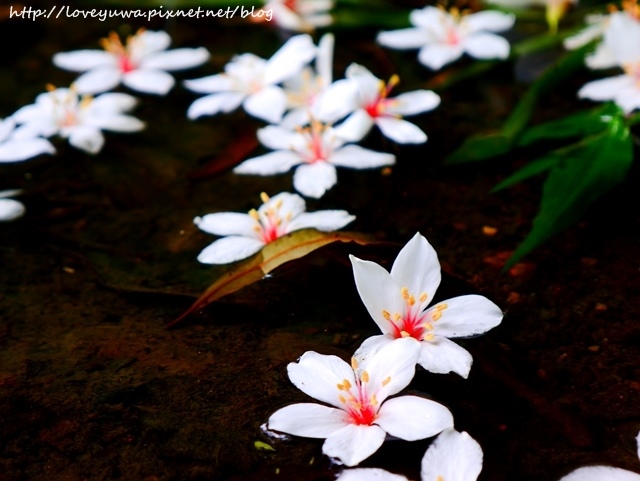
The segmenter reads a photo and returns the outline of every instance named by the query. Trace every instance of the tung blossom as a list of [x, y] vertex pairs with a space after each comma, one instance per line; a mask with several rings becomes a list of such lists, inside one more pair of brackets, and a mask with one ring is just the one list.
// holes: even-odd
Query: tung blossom
[[263, 204], [257, 210], [253, 209], [247, 214], [226, 212], [209, 214], [194, 219], [194, 223], [203, 231], [224, 237], [213, 242], [199, 254], [198, 261], [208, 264], [225, 264], [246, 258], [256, 253], [267, 244], [294, 231], [307, 228], [314, 228], [321, 231], [333, 231], [342, 228], [356, 218], [343, 210], [327, 210], [307, 213], [304, 199], [295, 194], [281, 193], [271, 198], [262, 192], [261, 197]]
[[317, 27], [325, 27], [331, 25], [333, 19], [329, 12], [335, 4], [334, 0], [266, 0], [264, 10], [271, 11], [273, 15], [273, 20], [280, 28], [291, 31], [312, 33]]
[[128, 37], [126, 44], [122, 43], [119, 36], [114, 32], [101, 41], [104, 51], [96, 50], [83, 50], [54, 54], [53, 63], [60, 68], [77, 72], [85, 72], [74, 82], [79, 93], [101, 93], [112, 89], [121, 83], [134, 90], [150, 94], [165, 95], [173, 87], [175, 80], [167, 71], [183, 70], [199, 66], [208, 60], [209, 52], [204, 48], [183, 48], [166, 51], [172, 40], [165, 31], [148, 31], [141, 28], [135, 35]]
[[378, 264], [351, 256], [356, 287], [369, 313], [383, 334], [366, 339], [353, 356], [360, 360], [365, 359], [383, 347], [405, 337], [410, 337], [420, 341], [421, 351], [417, 362], [428, 371], [435, 373], [455, 372], [464, 378], [468, 376], [473, 361], [470, 353], [449, 339], [478, 335], [495, 327], [501, 322], [503, 314], [499, 307], [481, 295], [466, 295], [453, 298], [428, 307], [441, 281], [440, 265], [435, 250], [421, 234], [417, 233], [398, 254], [390, 273]]
[[42, 154], [55, 154], [55, 149], [51, 143], [47, 140], [36, 136], [22, 129], [16, 129], [16, 123], [12, 117], [0, 121], [0, 163], [24, 161]]
[[387, 84], [373, 75], [367, 68], [354, 63], [347, 68], [346, 79], [337, 82], [327, 90], [322, 100], [320, 117], [336, 120], [350, 113], [339, 129], [345, 140], [354, 141], [360, 140], [375, 124], [385, 136], [399, 143], [424, 143], [427, 139], [426, 134], [415, 125], [402, 119], [402, 115], [414, 115], [434, 109], [440, 104], [440, 98], [436, 93], [426, 90], [419, 90], [402, 94], [394, 98], [389, 97], [391, 90], [399, 81], [399, 77], [395, 74]]
[[267, 429], [310, 438], [326, 438], [322, 449], [324, 454], [334, 458], [348, 466], [354, 466], [374, 453], [383, 443], [387, 434], [409, 441], [431, 437], [453, 426], [453, 418], [448, 409], [440, 404], [417, 396], [403, 396], [387, 399], [407, 387], [414, 375], [416, 361], [420, 351], [418, 343], [412, 339], [403, 339], [380, 350], [364, 364], [358, 365], [353, 358], [351, 366], [336, 356], [322, 355], [315, 352], [306, 352], [297, 363], [288, 364], [288, 372], [291, 382], [304, 393], [329, 405], [306, 403], [289, 405], [272, 414], [267, 423]]
[[461, 57], [464, 52], [477, 59], [504, 59], [508, 57], [510, 49], [509, 43], [504, 38], [492, 33], [507, 30], [513, 26], [515, 19], [514, 15], [493, 11], [486, 11], [470, 14], [461, 14], [456, 8], [448, 12], [439, 8], [428, 6], [420, 10], [412, 11], [409, 18], [414, 27], [379, 33], [377, 40], [381, 45], [396, 49], [419, 49], [418, 59], [423, 64], [433, 70], [437, 70]]
[[278, 84], [298, 74], [316, 55], [316, 48], [311, 37], [305, 34], [292, 37], [267, 61], [249, 52], [235, 57], [225, 67], [223, 73], [198, 79], [185, 81], [185, 86], [194, 92], [208, 94], [193, 102], [186, 113], [191, 120], [205, 115], [214, 115], [221, 112], [226, 113], [234, 110], [241, 105], [249, 114], [271, 123], [279, 123], [287, 107], [287, 98], [285, 92]]
[[0, 192], [0, 222], [15, 220], [25, 214], [25, 208], [23, 204], [16, 200], [8, 198], [20, 194], [21, 190], [5, 190]]
[[80, 97], [73, 86], [70, 88], [49, 88], [48, 92], [39, 95], [34, 103], [21, 108], [13, 116], [13, 120], [21, 125], [18, 129], [26, 136], [35, 136], [50, 137], [56, 134], [64, 138], [68, 138], [71, 145], [92, 154], [99, 153], [104, 143], [104, 137], [101, 131], [130, 132], [141, 131], [144, 127], [144, 123], [135, 117], [125, 114], [136, 105], [137, 101], [134, 97], [121, 93], [106, 93], [94, 98], [87, 95]]
[[276, 151], [261, 156], [249, 159], [234, 168], [234, 172], [240, 174], [269, 175], [286, 172], [297, 166], [293, 179], [294, 189], [308, 197], [319, 198], [337, 182], [336, 166], [360, 169], [394, 165], [395, 155], [373, 151], [354, 145], [345, 145], [344, 135], [340, 135], [340, 127], [333, 128], [314, 121], [309, 127], [293, 131], [277, 126], [268, 126], [258, 131], [258, 137], [262, 144]]

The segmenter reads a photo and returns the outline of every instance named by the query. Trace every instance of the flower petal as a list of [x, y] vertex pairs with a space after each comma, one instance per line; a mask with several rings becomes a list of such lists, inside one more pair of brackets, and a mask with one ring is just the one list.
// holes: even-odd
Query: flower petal
[[381, 266], [373, 262], [362, 260], [354, 256], [350, 255], [350, 259], [353, 267], [354, 277], [358, 292], [367, 310], [382, 332], [384, 334], [392, 334], [395, 332], [391, 321], [387, 320], [383, 314], [384, 310], [392, 315], [397, 312], [402, 312], [403, 306], [403, 301], [400, 291], [401, 287], [392, 276]]
[[84, 125], [96, 127], [102, 130], [107, 130], [117, 132], [136, 132], [145, 129], [145, 123], [135, 117], [128, 115], [105, 115], [103, 116], [98, 116], [87, 118]]
[[[484, 333], [500, 324], [503, 317], [503, 312], [498, 306], [485, 297], [478, 295], [465, 295], [449, 299], [430, 308], [426, 311], [427, 315], [434, 314], [437, 309], [440, 313], [439, 319], [433, 322], [433, 333], [438, 336], [452, 338], [474, 336]], [[446, 304], [445, 310], [440, 308]]]
[[0, 163], [24, 161], [42, 154], [55, 154], [55, 149], [53, 146], [48, 140], [40, 138], [28, 138], [17, 140], [11, 139], [0, 144]]
[[390, 273], [396, 284], [400, 287], [406, 287], [413, 296], [421, 297], [423, 293], [427, 293], [427, 300], [423, 302], [426, 305], [433, 298], [438, 287], [441, 281], [441, 271], [437, 253], [424, 236], [417, 232], [412, 239], [402, 248], [395, 260]]
[[238, 107], [245, 98], [244, 94], [232, 92], [225, 92], [223, 93], [217, 93], [208, 95], [194, 101], [190, 106], [187, 112], [188, 118], [193, 120], [204, 115], [215, 115], [221, 112], [226, 113], [231, 111]]
[[76, 72], [83, 72], [101, 67], [110, 67], [115, 68], [117, 65], [116, 57], [111, 53], [101, 50], [80, 50], [76, 51], [56, 53], [52, 58], [53, 64], [60, 68]]
[[206, 94], [218, 92], [230, 91], [234, 90], [234, 81], [229, 75], [223, 74], [218, 74], [196, 79], [184, 81], [185, 88], [198, 93], [206, 93]]
[[334, 128], [335, 134], [346, 142], [359, 142], [363, 137], [369, 133], [374, 124], [372, 117], [363, 109], [357, 109], [342, 122]]
[[387, 107], [387, 112], [406, 116], [415, 115], [424, 112], [430, 111], [437, 107], [440, 103], [441, 99], [435, 92], [428, 90], [417, 90], [415, 91], [405, 93], [393, 98], [394, 103]]
[[319, 198], [328, 190], [336, 184], [337, 180], [337, 174], [334, 166], [327, 162], [317, 162], [312, 164], [304, 164], [299, 166], [294, 173], [293, 182], [295, 189], [302, 194], [308, 197]]
[[483, 453], [479, 444], [465, 432], [460, 433], [451, 428], [443, 431], [430, 446], [422, 459], [421, 476], [422, 480], [434, 480], [440, 477], [447, 480], [476, 481], [482, 469]]
[[512, 28], [515, 21], [515, 15], [492, 10], [485, 10], [465, 16], [463, 20], [468, 28], [469, 33], [474, 32], [486, 31], [491, 32], [500, 32]]
[[615, 55], [612, 49], [607, 45], [600, 43], [592, 54], [585, 56], [585, 63], [589, 68], [594, 70], [599, 69], [606, 69], [618, 66]]
[[375, 121], [376, 124], [380, 129], [384, 136], [400, 144], [417, 144], [427, 142], [427, 135], [418, 127], [416, 125], [405, 120], [391, 117], [378, 117]]
[[417, 49], [427, 44], [431, 40], [427, 31], [421, 28], [406, 28], [392, 31], [380, 32], [377, 37], [377, 42], [383, 46], [394, 49]]
[[331, 123], [335, 122], [359, 108], [357, 84], [349, 79], [344, 79], [334, 82], [321, 92], [316, 100], [315, 113], [320, 121]]
[[390, 165], [394, 165], [396, 160], [393, 154], [377, 152], [354, 145], [348, 145], [333, 153], [329, 160], [331, 164], [338, 166], [358, 169], [373, 168]]
[[274, 209], [279, 211], [280, 217], [293, 219], [302, 213], [306, 210], [306, 204], [303, 198], [296, 194], [286, 192], [282, 192], [272, 197], [257, 210], [262, 215], [266, 215], [268, 211]]
[[407, 441], [413, 441], [434, 436], [445, 429], [453, 427], [453, 417], [450, 411], [443, 405], [430, 400], [415, 396], [402, 396], [386, 400], [382, 405], [375, 423], [391, 435]]
[[173, 86], [175, 81], [172, 75], [161, 70], [153, 69], [137, 69], [125, 74], [122, 80], [123, 84], [132, 89], [141, 92], [159, 95], [166, 95]]
[[296, 133], [279, 126], [270, 125], [266, 127], [262, 128], [257, 131], [257, 136], [260, 142], [266, 147], [273, 150], [288, 150], [294, 145], [296, 136], [300, 135]]
[[355, 220], [356, 216], [350, 215], [346, 210], [324, 210], [310, 213], [302, 213], [292, 220], [288, 225], [288, 231], [293, 231], [308, 228], [314, 228], [318, 230], [328, 232], [340, 229]]
[[466, 53], [475, 58], [480, 59], [492, 59], [496, 58], [501, 59], [505, 59], [509, 56], [510, 48], [509, 42], [504, 38], [494, 34], [488, 33], [475, 33], [466, 37], [463, 42]]
[[630, 471], [618, 468], [606, 466], [590, 466], [588, 467], [583, 467], [575, 470], [560, 479], [559, 481], [640, 481], [640, 474], [635, 473]]
[[[73, 146], [90, 154], [97, 154], [102, 148], [104, 144], [104, 137], [98, 128], [87, 126], [76, 126], [68, 130], [69, 143]], [[63, 131], [62, 130], [61, 135], [65, 136], [68, 134]]]
[[164, 31], [155, 31], [145, 30], [135, 35], [135, 56], [142, 58], [163, 50], [165, 50], [171, 45], [171, 39], [168, 33]]
[[26, 209], [22, 203], [13, 199], [0, 198], [0, 221], [11, 221], [16, 219], [24, 215]]
[[356, 384], [353, 370], [351, 366], [337, 356], [319, 354], [309, 350], [303, 354], [297, 363], [290, 363], [287, 368], [288, 374], [291, 381], [296, 387], [309, 396], [339, 408], [344, 407], [338, 398], [341, 392], [337, 386], [346, 380], [354, 387]]
[[227, 236], [234, 235], [252, 238], [257, 233], [253, 230], [257, 223], [250, 215], [241, 213], [229, 212], [221, 212], [208, 214], [201, 217], [195, 217], [194, 222], [201, 231], [220, 236]]
[[471, 354], [459, 345], [444, 337], [435, 336], [434, 340], [428, 341], [422, 341], [422, 347], [420, 356], [418, 363], [425, 369], [430, 372], [438, 374], [446, 374], [450, 372], [454, 372], [466, 379], [469, 373], [473, 360]]
[[402, 475], [394, 474], [379, 468], [357, 468], [353, 469], [344, 470], [335, 481], [408, 481], [408, 479]]
[[367, 338], [355, 352], [353, 356], [359, 366], [366, 366], [370, 359], [375, 356], [377, 352], [396, 340], [393, 336], [383, 334]]
[[208, 60], [210, 55], [206, 48], [202, 47], [198, 48], [185, 48], [175, 49], [164, 52], [158, 52], [143, 59], [140, 64], [140, 68], [147, 69], [157, 69], [167, 71], [183, 70], [199, 66]]
[[588, 82], [578, 92], [578, 98], [586, 98], [597, 101], [612, 100], [620, 90], [628, 88], [629, 86], [633, 87], [633, 80], [630, 76], [625, 75], [621, 75]]
[[264, 80], [265, 84], [276, 84], [294, 75], [301, 70], [303, 66], [311, 61], [316, 56], [316, 48], [310, 35], [304, 34], [291, 37], [268, 61], [264, 73]]
[[232, 170], [237, 174], [247, 174], [260, 175], [264, 176], [282, 173], [289, 171], [292, 167], [302, 162], [300, 156], [294, 152], [284, 150], [280, 150], [246, 160]]
[[344, 411], [317, 404], [309, 403], [301, 403], [287, 406], [280, 409], [271, 415], [267, 423], [267, 429], [273, 430], [299, 436], [311, 438], [325, 438], [329, 436], [347, 425], [346, 414]]
[[120, 82], [122, 78], [122, 74], [120, 70], [115, 67], [101, 67], [92, 69], [81, 75], [74, 81], [73, 86], [79, 94], [95, 94], [104, 92], [115, 88]]
[[243, 105], [244, 109], [251, 115], [258, 118], [266, 121], [270, 123], [276, 124], [280, 122], [286, 109], [286, 95], [281, 87], [273, 86], [268, 86], [249, 96], [244, 100]]
[[135, 97], [124, 93], [105, 93], [94, 98], [88, 107], [92, 113], [118, 113], [127, 112], [133, 109], [137, 105], [138, 101]]
[[420, 49], [418, 56], [418, 60], [424, 65], [433, 70], [438, 70], [445, 65], [454, 61], [461, 57], [463, 53], [463, 47], [458, 45], [454, 46], [435, 44], [428, 44]]
[[348, 466], [352, 466], [356, 465], [373, 454], [383, 444], [386, 434], [383, 429], [375, 425], [358, 425], [350, 424], [328, 436], [323, 446], [323, 453], [338, 460]]
[[265, 245], [262, 241], [252, 238], [237, 236], [230, 236], [216, 240], [202, 251], [198, 256], [197, 260], [202, 263], [209, 264], [225, 264], [237, 261], [251, 256], [259, 251]]

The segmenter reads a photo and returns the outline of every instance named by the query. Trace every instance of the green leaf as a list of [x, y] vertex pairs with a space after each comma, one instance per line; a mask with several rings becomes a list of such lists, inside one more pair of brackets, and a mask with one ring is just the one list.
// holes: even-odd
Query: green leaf
[[581, 149], [576, 149], [574, 155], [568, 156], [553, 167], [544, 185], [540, 210], [533, 222], [533, 229], [505, 265], [507, 269], [550, 237], [575, 222], [596, 199], [624, 180], [626, 174], [633, 161], [633, 143], [629, 131], [622, 118], [617, 117], [611, 121], [606, 135], [592, 137], [590, 141], [585, 143]]
[[511, 150], [511, 141], [501, 133], [495, 134], [486, 134], [482, 136], [477, 136], [471, 137], [464, 142], [462, 146], [448, 157], [445, 161], [446, 164], [453, 164], [484, 160], [493, 157], [506, 153]]
[[537, 159], [529, 163], [524, 167], [498, 184], [492, 189], [491, 193], [495, 193], [533, 176], [541, 173], [554, 167], [561, 159], [557, 154], [553, 153]]

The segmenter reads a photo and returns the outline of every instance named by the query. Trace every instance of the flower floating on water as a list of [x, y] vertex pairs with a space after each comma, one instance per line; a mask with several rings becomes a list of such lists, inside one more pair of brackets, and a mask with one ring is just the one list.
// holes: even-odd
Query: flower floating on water
[[333, 21], [332, 16], [327, 12], [334, 7], [334, 0], [266, 0], [264, 10], [271, 10], [273, 14], [273, 21], [282, 29], [299, 32], [306, 32], [310, 33], [319, 27], [325, 27], [331, 25]]
[[287, 234], [300, 229], [313, 228], [322, 231], [335, 231], [355, 220], [354, 216], [343, 210], [327, 210], [307, 213], [304, 199], [295, 194], [281, 193], [271, 198], [262, 192], [261, 197], [263, 204], [258, 210], [252, 209], [248, 214], [227, 212], [209, 214], [194, 219], [195, 224], [203, 231], [224, 237], [215, 241], [199, 254], [198, 261], [208, 264], [225, 264], [246, 258], [256, 253], [265, 245]]
[[54, 64], [61, 68], [77, 72], [85, 72], [74, 82], [79, 93], [101, 93], [112, 89], [121, 83], [134, 90], [150, 94], [165, 95], [173, 87], [175, 80], [167, 71], [183, 70], [199, 66], [208, 60], [209, 52], [204, 48], [183, 48], [166, 51], [172, 40], [165, 31], [149, 31], [141, 29], [134, 35], [129, 37], [123, 46], [118, 33], [112, 32], [108, 38], [102, 39], [103, 50], [82, 50], [55, 54], [53, 58]]
[[31, 135], [22, 129], [16, 129], [16, 123], [11, 117], [0, 121], [0, 163], [24, 161], [42, 154], [55, 154], [55, 148], [48, 140]]
[[473, 361], [470, 353], [449, 339], [477, 335], [496, 327], [502, 320], [503, 314], [499, 307], [481, 295], [464, 295], [440, 302], [428, 308], [441, 281], [440, 265], [435, 250], [421, 234], [417, 233], [398, 254], [390, 273], [378, 264], [351, 256], [356, 286], [365, 306], [383, 334], [366, 339], [353, 356], [360, 360], [366, 359], [378, 350], [398, 339], [410, 337], [420, 341], [421, 351], [418, 363], [427, 370], [436, 373], [455, 372], [464, 378], [468, 376]]
[[414, 27], [379, 33], [378, 42], [384, 46], [396, 49], [419, 49], [418, 59], [422, 64], [436, 71], [461, 57], [464, 52], [477, 59], [504, 59], [508, 57], [510, 49], [509, 43], [504, 38], [490, 32], [500, 32], [511, 28], [515, 20], [514, 15], [493, 11], [486, 11], [470, 14], [460, 13], [455, 7], [448, 12], [439, 8], [428, 6], [420, 10], [413, 10], [410, 15], [410, 20]]
[[[483, 453], [479, 444], [465, 432], [460, 433], [451, 427], [442, 431], [430, 446], [422, 459], [421, 481], [476, 481], [482, 469]], [[404, 476], [393, 474], [379, 468], [355, 468], [357, 469], [345, 470], [335, 481], [408, 481]]]
[[413, 115], [432, 110], [440, 104], [440, 97], [432, 91], [419, 90], [402, 94], [394, 98], [389, 98], [389, 94], [394, 86], [399, 82], [399, 77], [395, 74], [387, 84], [373, 75], [368, 69], [357, 64], [353, 64], [348, 67], [345, 79], [337, 82], [329, 88], [323, 101], [323, 111], [321, 115], [334, 119], [350, 114], [341, 126], [341, 133], [348, 141], [357, 141], [367, 134], [375, 123], [385, 136], [399, 143], [424, 143], [427, 139], [426, 134], [415, 125], [402, 119], [402, 115]]
[[294, 174], [293, 183], [296, 190], [308, 197], [319, 198], [337, 182], [336, 166], [360, 169], [394, 165], [395, 155], [373, 151], [354, 145], [345, 145], [344, 135], [339, 132], [340, 127], [332, 128], [314, 120], [310, 126], [293, 131], [277, 126], [268, 126], [258, 131], [258, 137], [262, 144], [276, 151], [264, 155], [246, 160], [235, 168], [234, 172], [241, 174], [268, 175], [287, 172], [293, 167], [298, 166]]
[[374, 453], [383, 443], [387, 434], [409, 441], [431, 437], [454, 425], [452, 416], [447, 408], [436, 402], [415, 396], [404, 396], [386, 399], [405, 388], [413, 378], [415, 371], [415, 363], [419, 355], [419, 344], [413, 339], [402, 339], [381, 349], [365, 363], [359, 366], [353, 358], [351, 366], [336, 356], [322, 355], [315, 352], [306, 352], [297, 363], [288, 364], [288, 372], [291, 382], [304, 393], [331, 406], [309, 403], [288, 405], [272, 414], [267, 423], [268, 429], [310, 438], [326, 438], [323, 447], [323, 453], [338, 460], [348, 466], [354, 466]]
[[191, 103], [187, 115], [191, 120], [204, 115], [214, 115], [221, 112], [227, 113], [242, 105], [249, 114], [271, 123], [279, 123], [287, 107], [287, 100], [285, 92], [278, 84], [298, 74], [316, 55], [316, 48], [311, 37], [305, 34], [292, 37], [267, 61], [249, 52], [235, 57], [225, 66], [224, 73], [193, 80], [185, 81], [185, 86], [195, 92], [209, 94]]
[[20, 194], [21, 190], [5, 190], [0, 192], [0, 221], [10, 221], [21, 217], [25, 211], [25, 207], [21, 202], [8, 198]]
[[69, 88], [57, 88], [49, 87], [49, 91], [39, 95], [34, 103], [21, 108], [12, 116], [16, 123], [22, 124], [19, 128], [24, 135], [50, 137], [57, 134], [64, 138], [68, 138], [71, 145], [92, 154], [99, 153], [104, 143], [104, 137], [101, 130], [120, 132], [134, 132], [144, 129], [144, 123], [135, 117], [124, 114], [135, 106], [137, 101], [134, 97], [121, 93], [106, 93], [94, 98], [87, 95], [80, 97], [73, 86]]

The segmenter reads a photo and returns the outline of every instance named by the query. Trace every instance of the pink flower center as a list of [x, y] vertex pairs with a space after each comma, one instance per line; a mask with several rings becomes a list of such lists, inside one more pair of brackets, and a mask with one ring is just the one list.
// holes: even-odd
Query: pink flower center
[[633, 78], [636, 84], [636, 85], [640, 87], [640, 62], [630, 62], [623, 65], [624, 72]]
[[389, 323], [392, 329], [392, 334], [395, 338], [408, 337], [412, 337], [420, 341], [430, 341], [435, 337], [431, 332], [433, 329], [433, 323], [442, 317], [442, 312], [449, 306], [444, 303], [439, 304], [433, 309], [423, 311], [422, 309], [429, 296], [425, 293], [420, 294], [419, 302], [416, 302], [415, 296], [411, 294], [407, 288], [403, 287], [400, 293], [404, 301], [403, 311], [392, 314], [386, 310], [381, 311], [383, 316]]
[[[248, 213], [256, 222], [254, 229], [257, 233], [260, 240], [267, 244], [281, 237], [287, 233], [287, 225], [292, 216], [290, 212], [283, 217], [280, 213], [282, 205], [282, 200], [278, 200], [274, 205], [269, 207], [262, 212], [253, 209]], [[262, 193], [261, 198], [265, 204], [270, 200], [266, 193]]]
[[132, 59], [132, 47], [138, 35], [145, 30], [140, 29], [136, 35], [128, 38], [125, 46], [116, 32], [110, 32], [108, 38], [101, 39], [101, 45], [106, 51], [116, 56], [118, 68], [124, 73], [127, 73], [136, 69], [137, 66]]
[[326, 133], [325, 126], [320, 122], [313, 120], [309, 127], [296, 129], [305, 138], [306, 142], [304, 151], [298, 152], [304, 159], [306, 163], [327, 162], [330, 152], [330, 147], [326, 144], [325, 131]]
[[[372, 425], [377, 418], [378, 413], [380, 406], [375, 393], [390, 382], [391, 378], [387, 377], [379, 387], [375, 386], [369, 386], [369, 375], [367, 371], [363, 371], [360, 376], [356, 376], [355, 381], [356, 385], [354, 386], [346, 379], [337, 385], [338, 390], [342, 392], [338, 396], [339, 401], [343, 405], [343, 409], [348, 413], [351, 423], [357, 425]], [[352, 366], [355, 372], [357, 365], [356, 360], [352, 357]]]
[[386, 85], [383, 81], [380, 81], [379, 91], [375, 99], [364, 107], [365, 111], [373, 118], [389, 115], [386, 112], [389, 106], [395, 103], [395, 100], [389, 99], [387, 98], [392, 89], [399, 83], [399, 77], [394, 74]]

